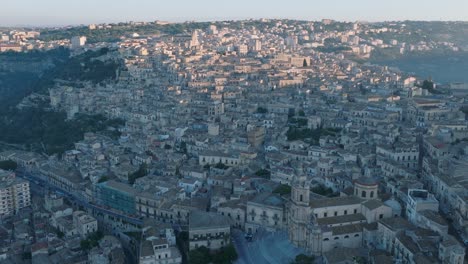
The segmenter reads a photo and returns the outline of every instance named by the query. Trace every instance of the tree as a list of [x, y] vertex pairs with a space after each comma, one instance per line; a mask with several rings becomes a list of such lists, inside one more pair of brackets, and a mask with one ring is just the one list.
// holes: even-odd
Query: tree
[[229, 168], [228, 166], [220, 162], [216, 164], [215, 167], [215, 168], [225, 170]]
[[202, 246], [197, 249], [189, 251], [189, 263], [192, 264], [203, 264], [210, 263], [211, 261], [211, 256], [209, 250], [209, 249], [204, 246]]
[[304, 254], [300, 254], [296, 256], [294, 262], [293, 260], [292, 264], [313, 264], [315, 259], [314, 256], [308, 256]]
[[85, 239], [86, 240], [81, 240], [80, 243], [80, 248], [85, 251], [86, 251], [92, 248], [89, 240]]
[[333, 190], [331, 188], [327, 188], [323, 185], [319, 184], [321, 185], [316, 186], [312, 188], [311, 187], [311, 191], [317, 194], [329, 197], [333, 197], [334, 195]]
[[262, 107], [258, 107], [257, 109], [257, 113], [259, 113], [263, 114], [268, 112], [268, 110], [266, 108]]
[[60, 239], [64, 237], [64, 235], [65, 235], [62, 231], [58, 230], [56, 232], [58, 238], [60, 238]]
[[270, 179], [271, 175], [271, 172], [269, 170], [265, 169], [262, 169], [258, 170], [255, 174], [256, 176], [261, 177], [266, 179]]
[[107, 176], [103, 176], [98, 180], [98, 184], [99, 183], [105, 182], [109, 180], [109, 177]]
[[424, 80], [422, 85], [421, 88], [423, 89], [430, 90], [434, 89], [434, 83], [428, 80]]
[[217, 252], [212, 255], [212, 259], [213, 263], [218, 264], [229, 264], [234, 262], [238, 257], [238, 255], [233, 245], [231, 244], [227, 246], [222, 248]]
[[128, 180], [130, 184], [134, 184], [135, 180], [139, 178], [143, 177], [147, 175], [147, 165], [144, 163], [142, 163], [137, 171], [129, 176], [128, 179]]
[[283, 184], [280, 185], [272, 192], [275, 193], [282, 195], [286, 195], [291, 193], [291, 187], [287, 185]]
[[7, 170], [11, 170], [13, 171], [17, 169], [17, 163], [11, 160], [6, 160], [4, 161], [0, 161], [0, 169]]
[[30, 252], [24, 252], [22, 255], [22, 259], [24, 260], [28, 260], [32, 259], [32, 253]]
[[188, 150], [187, 152], [187, 145], [185, 141], [182, 141], [180, 145], [180, 150], [185, 154], [187, 154]]

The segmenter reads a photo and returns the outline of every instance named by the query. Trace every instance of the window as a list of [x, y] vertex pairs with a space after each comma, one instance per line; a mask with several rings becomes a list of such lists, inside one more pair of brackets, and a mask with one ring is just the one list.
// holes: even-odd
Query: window
[[300, 198], [300, 202], [304, 201], [303, 200], [303, 195], [301, 193]]
[[344, 237], [345, 239], [349, 238], [349, 235], [345, 235]]
[[338, 237], [334, 237], [334, 240], [338, 240], [340, 238]]
[[344, 215], [347, 215], [347, 210], [344, 210]]
[[336, 210], [334, 213], [334, 216], [337, 216], [338, 214], [338, 212]]
[[354, 209], [354, 214], [357, 214], [357, 209]]
[[366, 191], [362, 191], [361, 196], [362, 198], [366, 198]]
[[359, 237], [359, 234], [355, 234], [354, 237]]
[[325, 239], [322, 240], [324, 241], [329, 241], [329, 238], [325, 238]]
[[379, 215], [379, 219], [381, 219], [385, 216], [382, 214], [381, 214]]
[[325, 211], [324, 216], [325, 217], [327, 217], [327, 213]]
[[370, 194], [370, 198], [373, 198], [374, 196], [374, 191], [371, 191]]

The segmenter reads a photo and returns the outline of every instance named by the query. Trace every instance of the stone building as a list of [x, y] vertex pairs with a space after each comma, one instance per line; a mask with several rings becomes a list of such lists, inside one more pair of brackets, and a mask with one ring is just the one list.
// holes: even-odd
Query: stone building
[[297, 177], [293, 183], [288, 215], [288, 233], [290, 241], [295, 245], [305, 249], [308, 253], [316, 255], [321, 255], [337, 247], [358, 248], [363, 246], [365, 227], [382, 219], [392, 217], [392, 209], [378, 200], [376, 194], [374, 199], [365, 199], [357, 196], [337, 197], [311, 200], [310, 187], [306, 177]]

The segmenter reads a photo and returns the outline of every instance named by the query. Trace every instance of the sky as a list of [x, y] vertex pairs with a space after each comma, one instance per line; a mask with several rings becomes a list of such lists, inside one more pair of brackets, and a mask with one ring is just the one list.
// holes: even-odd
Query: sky
[[32, 25], [39, 26], [49, 26], [136, 21], [151, 21], [160, 20], [173, 22], [194, 21], [231, 20], [257, 18], [285, 18], [311, 20], [319, 20], [325, 18], [329, 18], [342, 21], [382, 21], [405, 20], [468, 20], [468, 0], [232, 0], [228, 1], [222, 0], [4, 0], [0, 5], [0, 26]]

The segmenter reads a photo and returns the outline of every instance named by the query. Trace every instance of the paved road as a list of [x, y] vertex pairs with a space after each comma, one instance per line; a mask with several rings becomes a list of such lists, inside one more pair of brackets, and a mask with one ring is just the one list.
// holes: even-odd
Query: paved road
[[264, 232], [260, 232], [254, 236], [253, 242], [247, 242], [244, 236], [245, 233], [235, 228], [232, 232], [232, 239], [237, 251], [239, 257], [235, 264], [280, 264], [289, 263], [294, 259], [296, 255], [303, 253], [303, 250], [295, 247], [290, 243], [285, 232], [270, 233]]

